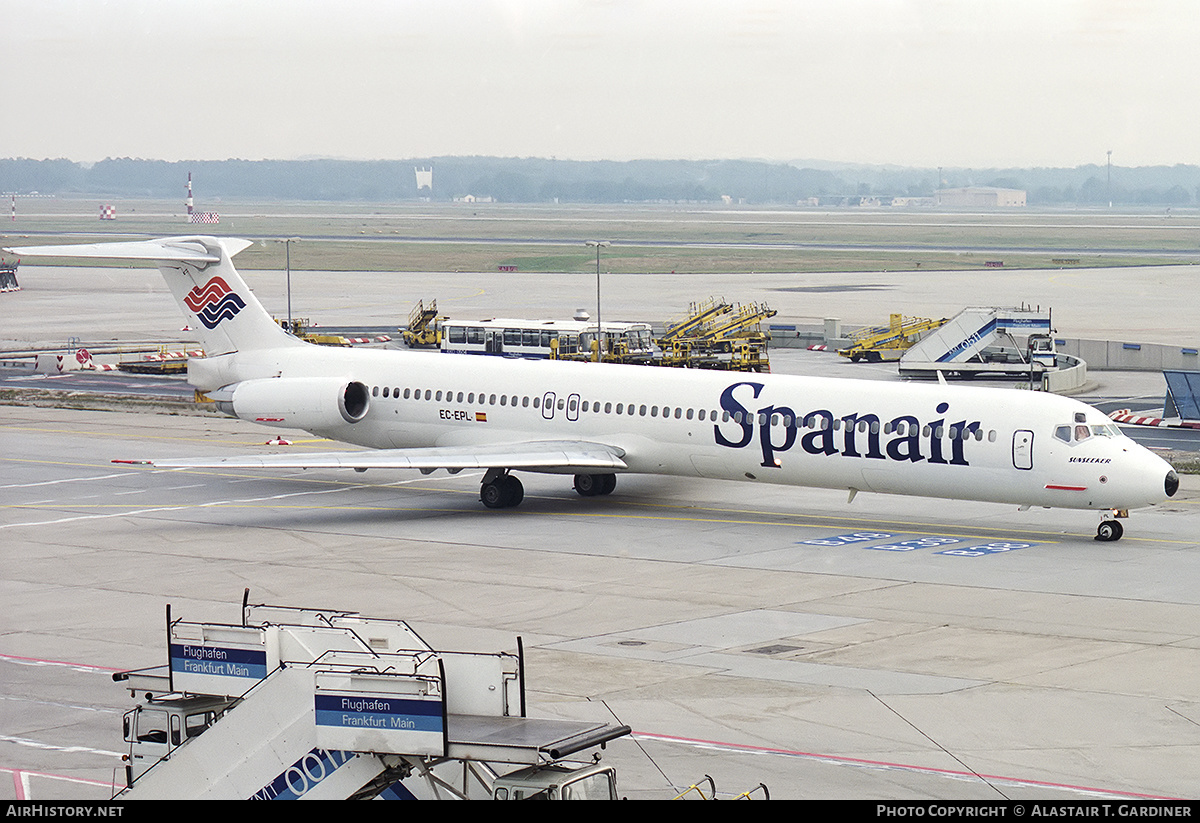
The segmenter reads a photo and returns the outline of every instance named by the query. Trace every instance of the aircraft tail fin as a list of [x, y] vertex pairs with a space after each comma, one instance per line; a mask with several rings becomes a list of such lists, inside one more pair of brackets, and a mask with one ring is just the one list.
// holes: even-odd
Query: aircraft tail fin
[[232, 257], [253, 243], [246, 240], [205, 236], [183, 236], [144, 241], [15, 248], [10, 251], [23, 257], [58, 257], [155, 261], [189, 323], [209, 356], [241, 351], [299, 345], [304, 343], [283, 330], [264, 309], [234, 267]]

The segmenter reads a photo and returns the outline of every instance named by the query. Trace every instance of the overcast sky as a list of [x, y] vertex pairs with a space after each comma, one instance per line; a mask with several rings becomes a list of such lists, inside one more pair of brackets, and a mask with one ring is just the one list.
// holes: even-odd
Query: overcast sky
[[980, 167], [1102, 164], [1109, 149], [1115, 165], [1200, 163], [1200, 10], [1194, 0], [504, 0], [0, 0], [0, 157], [205, 159], [331, 157], [385, 159], [467, 154], [575, 159], [746, 158]]

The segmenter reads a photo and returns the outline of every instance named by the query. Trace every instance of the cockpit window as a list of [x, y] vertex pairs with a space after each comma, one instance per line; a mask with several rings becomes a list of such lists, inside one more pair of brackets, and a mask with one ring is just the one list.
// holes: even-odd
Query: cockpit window
[[1078, 423], [1074, 426], [1066, 425], [1061, 425], [1055, 428], [1054, 437], [1064, 443], [1081, 442], [1095, 436], [1113, 438], [1122, 436], [1119, 428], [1114, 424], [1102, 424], [1086, 425]]

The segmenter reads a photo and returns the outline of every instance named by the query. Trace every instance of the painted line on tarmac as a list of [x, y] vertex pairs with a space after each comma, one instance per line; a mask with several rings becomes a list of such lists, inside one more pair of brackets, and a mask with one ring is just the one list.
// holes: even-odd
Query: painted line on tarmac
[[[121, 511], [98, 514], [84, 514], [50, 520], [0, 524], [0, 529], [43, 526], [74, 522], [125, 517], [133, 517], [167, 512], [251, 505], [304, 496], [342, 493], [364, 489], [375, 489], [398, 486], [421, 482], [428, 482], [429, 478], [421, 477], [381, 485], [354, 484], [330, 489], [306, 490], [267, 496], [224, 500], [193, 504], [173, 506], [157, 506], [139, 509], [122, 509]], [[5, 508], [20, 509], [27, 507], [19, 505], [13, 505]], [[71, 503], [58, 504], [64, 507], [70, 507]]]
[[879, 761], [778, 748], [726, 743], [635, 731], [630, 735], [636, 740], [650, 740], [729, 752], [790, 757], [847, 766], [931, 775], [957, 780], [965, 780], [1044, 789], [1051, 788], [1099, 796], [1147, 799], [1172, 799], [1165, 796], [1142, 793], [1086, 787], [1052, 782], [951, 770], [885, 761]]

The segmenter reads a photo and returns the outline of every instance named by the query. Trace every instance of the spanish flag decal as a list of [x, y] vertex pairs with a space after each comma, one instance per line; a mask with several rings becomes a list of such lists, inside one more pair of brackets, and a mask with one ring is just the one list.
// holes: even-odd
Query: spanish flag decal
[[486, 413], [482, 412], [475, 412], [475, 418], [476, 422], [487, 422]]

